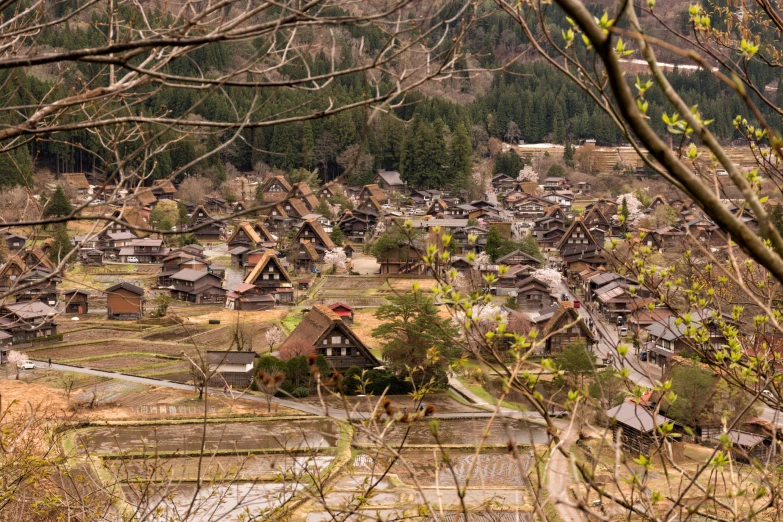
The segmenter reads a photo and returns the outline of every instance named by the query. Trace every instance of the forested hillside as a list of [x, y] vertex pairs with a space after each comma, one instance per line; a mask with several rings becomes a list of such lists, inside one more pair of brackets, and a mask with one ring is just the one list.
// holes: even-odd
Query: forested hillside
[[[465, 71], [469, 63], [489, 69], [500, 67], [528, 47], [521, 30], [509, 17], [494, 12], [489, 1], [472, 14], [466, 11], [462, 16], [472, 17], [464, 47], [455, 60], [455, 73], [442, 81], [443, 96], [410, 92], [391, 109], [371, 116], [365, 106], [306, 121], [242, 129], [235, 138], [233, 130], [214, 130], [184, 133], [165, 128], [157, 129], [146, 148], [161, 148], [153, 155], [129, 154], [139, 143], [125, 140], [118, 148], [120, 153], [127, 147], [130, 165], [143, 166], [151, 181], [181, 170], [222, 180], [229, 165], [243, 172], [262, 164], [283, 170], [316, 169], [324, 180], [332, 180], [350, 169], [351, 183], [363, 184], [379, 169], [398, 170], [413, 187], [433, 188], [448, 182], [463, 188], [471, 174], [471, 156], [482, 155], [488, 138], [563, 143], [592, 138], [604, 146], [624, 141], [609, 119], [587, 96], [546, 63], [531, 61], [534, 54], [529, 53], [502, 72], [495, 72], [490, 89], [482, 91]], [[245, 114], [260, 122], [281, 114], [291, 117], [337, 104], [348, 105], [365, 99], [379, 89], [377, 79], [361, 71], [340, 75], [315, 91], [307, 88], [247, 89], [238, 76], [209, 90], [165, 85], [137, 90], [131, 103], [113, 108], [120, 114], [155, 114], [194, 121], [230, 122]], [[330, 36], [314, 31], [306, 38], [310, 45], [265, 76], [268, 81], [326, 75], [334, 69], [353, 70], [390, 42], [375, 25], [348, 25]], [[2, 159], [4, 185], [20, 184], [30, 177], [34, 162], [57, 171], [104, 172], [107, 151], [94, 132], [74, 129], [27, 142]], [[80, 63], [57, 76], [45, 66], [0, 73], [0, 91], [5, 106], [17, 106], [21, 109], [3, 113], [6, 125], [19, 121], [50, 91], [64, 93], [84, 85], [101, 86], [110, 80], [105, 64]], [[689, 74], [671, 73], [672, 84], [710, 120], [714, 132], [725, 141], [739, 137], [731, 123], [736, 115], [748, 112], [736, 97], [727, 97], [728, 88], [705, 71]], [[263, 39], [233, 43], [216, 42], [200, 46], [167, 65], [164, 72], [172, 77], [217, 76], [242, 66], [242, 61], [269, 50], [270, 42]], [[43, 48], [72, 50], [98, 46], [107, 39], [107, 14], [86, 11], [63, 26], [42, 31], [33, 41]], [[158, 9], [148, 12], [144, 23], [132, 6], [119, 6], [116, 16], [138, 29], [145, 23], [162, 27], [173, 23], [172, 13]], [[662, 132], [665, 107], [661, 94], [652, 89], [647, 94], [651, 124]], [[750, 69], [762, 85], [775, 84], [774, 68]], [[77, 8], [76, 2], [56, 3], [57, 14], [62, 15]], [[448, 92], [466, 93], [472, 101], [455, 104]], [[547, 14], [555, 26], [568, 24], [555, 9]], [[231, 138], [232, 144], [198, 162], [198, 158]], [[446, 8], [427, 23], [438, 24], [454, 13]], [[399, 57], [390, 66], [400, 69], [410, 58]], [[258, 80], [251, 71], [245, 72], [245, 81]], [[332, 7], [329, 15], [339, 16], [346, 13]], [[60, 124], [74, 117], [67, 114], [60, 116]], [[119, 65], [113, 75], [128, 71]]]

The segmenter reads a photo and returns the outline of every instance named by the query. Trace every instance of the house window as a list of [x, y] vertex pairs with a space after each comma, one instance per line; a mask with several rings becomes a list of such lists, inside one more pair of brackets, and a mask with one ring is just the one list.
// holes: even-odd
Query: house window
[[269, 278], [269, 274], [263, 274], [263, 278], [264, 280], [268, 280]]
[[324, 345], [328, 344], [328, 340], [326, 339], [324, 339], [323, 342]]
[[331, 339], [332, 344], [340, 344], [342, 339], [341, 338], [340, 336], [333, 336]]
[[333, 355], [333, 351], [331, 347], [330, 347], [326, 349], [326, 354], [327, 356], [331, 356]]
[[274, 280], [279, 280], [279, 274], [274, 274], [273, 277]]

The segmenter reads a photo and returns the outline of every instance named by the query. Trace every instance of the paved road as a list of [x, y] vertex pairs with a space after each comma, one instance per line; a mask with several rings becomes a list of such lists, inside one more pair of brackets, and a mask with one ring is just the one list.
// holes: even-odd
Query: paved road
[[[611, 353], [615, 361], [621, 361], [616, 347], [620, 344], [616, 327], [607, 323], [598, 312], [592, 312], [583, 305], [578, 310], [581, 317], [587, 322], [592, 319], [594, 323], [596, 332], [599, 337], [599, 342], [595, 353], [599, 357], [604, 357], [607, 353]], [[651, 388], [654, 380], [660, 378], [654, 367], [648, 367], [647, 363], [639, 360], [631, 346], [622, 365], [630, 370], [629, 377], [631, 381], [644, 387]], [[573, 303], [574, 295], [563, 282], [558, 289], [558, 294], [566, 294]]]

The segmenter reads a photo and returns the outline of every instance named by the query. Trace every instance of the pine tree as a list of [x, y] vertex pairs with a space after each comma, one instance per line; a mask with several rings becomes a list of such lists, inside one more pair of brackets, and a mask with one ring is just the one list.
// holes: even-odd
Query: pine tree
[[460, 122], [457, 126], [451, 139], [449, 155], [449, 165], [452, 176], [454, 189], [461, 190], [466, 186], [472, 174], [472, 154], [471, 139], [465, 127], [464, 123]]
[[72, 207], [65, 194], [65, 193], [60, 185], [58, 185], [51, 197], [44, 210], [44, 217], [55, 216], [68, 216], [72, 211]]
[[565, 144], [563, 157], [564, 161], [568, 166], [573, 167], [574, 163], [574, 151], [573, 147], [570, 142], [571, 141], [566, 140]]
[[494, 263], [499, 256], [500, 249], [502, 245], [502, 239], [498, 230], [496, 226], [490, 226], [487, 237], [487, 241], [485, 251]]
[[553, 122], [553, 129], [552, 134], [554, 143], [563, 143], [565, 140], [565, 131], [563, 118], [558, 106], [555, 110], [555, 114]]
[[73, 248], [71, 241], [68, 235], [66, 225], [61, 224], [56, 227], [54, 232], [52, 245], [49, 254], [51, 261], [56, 264], [60, 262], [63, 258], [69, 254]]
[[338, 226], [334, 226], [332, 232], [330, 233], [330, 237], [336, 246], [342, 246], [344, 243], [344, 235], [342, 231]]

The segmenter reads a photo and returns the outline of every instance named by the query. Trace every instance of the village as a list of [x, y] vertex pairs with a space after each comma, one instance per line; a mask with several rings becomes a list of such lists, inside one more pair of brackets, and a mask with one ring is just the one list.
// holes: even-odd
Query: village
[[[242, 416], [278, 434], [293, 430], [303, 459], [305, 445], [324, 468], [348, 458], [357, 473], [371, 475], [384, 458], [369, 459], [359, 430], [347, 456], [339, 451], [342, 429], [334, 420], [369, 414], [374, 406], [360, 397], [386, 395], [412, 412], [431, 404], [442, 426], [461, 427], [445, 441], [468, 466], [471, 456], [456, 449], [475, 445], [481, 421], [498, 408], [526, 446], [547, 442], [539, 416], [521, 394], [498, 401], [499, 377], [468, 354], [457, 354], [435, 373], [439, 384], [417, 404], [404, 395], [412, 390], [400, 370], [422, 354], [393, 350], [394, 331], [382, 328], [407, 296], [434, 290], [446, 273], [456, 289], [487, 293], [490, 303], [476, 313], [501, 318], [510, 333], [525, 335], [536, 329], [545, 339], [533, 357], [554, 359], [564, 366], [565, 378], [550, 373], [538, 384], [554, 416], [562, 412], [562, 389], [591, 370], [601, 376], [626, 368], [632, 383], [651, 391], [666, 378], [691, 379], [696, 370], [709, 391], [712, 380], [690, 356], [693, 334], [676, 318], [681, 314], [647, 288], [625, 267], [635, 251], [663, 267], [701, 248], [719, 257], [727, 236], [692, 203], [672, 191], [650, 192], [655, 183], [635, 161], [591, 175], [565, 173], [561, 146], [506, 146], [502, 154], [517, 154], [525, 164], [518, 174], [492, 173], [481, 179], [483, 198], [468, 200], [446, 189], [410, 190], [396, 171], [379, 171], [367, 186], [289, 180], [283, 173], [236, 180], [241, 198], [205, 194], [200, 205], [181, 200], [177, 185], [165, 179], [124, 198], [122, 207], [106, 205], [113, 191], [78, 173], [60, 175], [56, 189], [95, 218], [68, 234], [74, 255], [61, 275], [51, 252], [57, 241], [45, 227], [5, 229], [6, 260], [0, 268], [0, 289], [11, 296], [3, 302], [0, 321], [0, 352], [4, 379], [29, 388], [15, 392], [59, 397], [51, 402], [86, 418], [88, 427], [105, 417], [123, 424], [82, 429], [73, 443], [109, 461], [150, 437], [150, 425], [175, 435], [176, 426], [163, 420], [197, 418], [203, 394], [216, 396], [208, 412], [234, 429]], [[636, 401], [617, 389], [612, 397], [596, 396], [603, 409], [590, 414], [614, 429], [629, 457], [654, 457], [657, 427], [672, 420], [655, 409], [662, 396], [649, 391]], [[530, 513], [529, 479], [510, 471], [499, 452], [506, 439], [499, 430], [482, 448], [482, 484], [474, 493], [475, 504], [500, 495], [517, 512]], [[783, 423], [776, 411], [759, 402], [728, 435], [743, 454], [766, 458], [777, 451], [775, 437]], [[697, 434], [670, 442], [682, 465], [702, 458], [723, 436], [719, 413], [695, 414]], [[308, 364], [318, 366], [322, 375], [371, 376], [360, 391], [344, 388], [354, 409], [338, 413], [341, 404], [323, 396]], [[707, 329], [712, 346], [728, 344], [720, 325], [743, 326], [730, 314], [706, 308], [690, 319]], [[369, 507], [401, 512], [411, 493], [405, 470], [395, 468], [398, 483]], [[276, 442], [239, 431], [214, 447], [224, 452], [239, 440], [244, 450], [271, 448]], [[592, 460], [612, 457], [602, 435], [580, 431], [581, 448]], [[413, 438], [412, 460], [435, 443], [424, 427]], [[431, 320], [449, 324], [445, 301], [435, 298]], [[192, 464], [185, 458], [171, 460], [177, 473], [188, 478]], [[278, 488], [269, 486], [258, 504], [270, 508]], [[269, 479], [269, 471], [237, 475], [236, 480]], [[347, 476], [341, 476], [338, 489], [355, 490]], [[743, 205], [727, 198], [727, 206], [741, 215]], [[319, 520], [320, 508], [311, 506], [307, 520]], [[750, 338], [756, 349], [773, 339]], [[623, 514], [623, 508], [607, 505], [608, 513]], [[334, 408], [328, 417], [321, 408], [325, 403]], [[279, 380], [263, 377], [279, 370]]]

